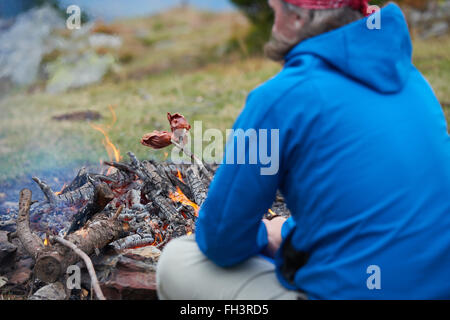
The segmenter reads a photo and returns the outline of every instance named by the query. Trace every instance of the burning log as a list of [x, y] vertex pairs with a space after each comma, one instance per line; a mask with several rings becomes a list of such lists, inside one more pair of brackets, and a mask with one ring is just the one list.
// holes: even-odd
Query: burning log
[[[58, 280], [65, 272], [68, 266], [72, 265], [79, 260], [79, 256], [65, 246], [58, 243], [54, 245], [44, 245], [39, 237], [30, 230], [29, 213], [32, 194], [30, 190], [25, 189], [20, 192], [19, 209], [19, 214], [17, 220], [17, 234], [27, 252], [36, 260], [34, 271], [37, 278], [45, 282], [52, 283]], [[92, 254], [96, 248], [102, 248], [111, 242], [119, 238], [123, 233], [121, 221], [109, 219], [107, 215], [100, 214], [90, 225], [83, 228], [68, 236], [66, 239], [87, 254]]]
[[178, 212], [175, 209], [171, 204], [168, 196], [168, 192], [171, 191], [175, 192], [174, 188], [165, 181], [162, 178], [158, 173], [156, 167], [148, 161], [140, 162], [133, 153], [129, 152], [128, 154], [132, 161], [133, 168], [138, 176], [143, 180], [146, 185], [143, 191], [149, 200], [159, 209], [161, 218], [171, 221], [177, 221]]
[[87, 201], [93, 197], [94, 193], [94, 186], [90, 183], [88, 182], [79, 188], [72, 191], [66, 192], [61, 194], [57, 196], [57, 199], [56, 206], [62, 206], [73, 205]]
[[89, 175], [85, 167], [82, 167], [78, 172], [76, 176], [70, 184], [62, 189], [60, 194], [63, 194], [69, 192], [74, 191], [78, 189], [84, 185], [89, 182]]
[[160, 163], [156, 165], [158, 170], [163, 178], [168, 180], [171, 181], [174, 186], [180, 188], [180, 189], [188, 198], [193, 199], [193, 195], [190, 187], [183, 178], [184, 174], [184, 169], [181, 169], [181, 170], [174, 165], [167, 165]]
[[60, 207], [70, 205], [74, 205], [81, 202], [90, 200], [94, 193], [94, 188], [92, 184], [88, 182], [74, 190], [70, 191], [73, 188], [71, 187], [64, 188], [60, 194], [56, 195], [48, 184], [36, 177], [31, 178], [36, 182], [44, 194], [49, 204], [53, 207]]
[[[123, 232], [121, 221], [109, 219], [107, 215], [99, 214], [89, 225], [69, 235], [66, 240], [74, 244], [79, 249], [88, 255], [94, 253], [96, 249], [102, 248], [114, 241], [120, 238]], [[68, 266], [75, 264], [80, 259], [79, 255], [62, 244], [56, 243], [57, 244], [47, 246], [39, 252], [37, 257], [34, 271], [37, 278], [48, 283], [57, 281], [65, 272]]]
[[97, 213], [102, 211], [109, 202], [114, 199], [114, 195], [111, 189], [107, 184], [103, 183], [94, 182], [95, 187], [94, 196], [92, 200], [85, 206], [75, 215], [74, 220], [68, 231], [69, 234], [77, 230], [81, 227], [93, 216]]
[[136, 248], [146, 246], [155, 243], [155, 238], [151, 235], [146, 234], [142, 235], [138, 234], [134, 234], [116, 241], [111, 244], [116, 250], [120, 251], [125, 249]]
[[188, 168], [186, 172], [187, 172], [186, 176], [189, 183], [190, 188], [192, 191], [195, 201], [200, 208], [207, 196], [207, 190], [200, 177], [197, 167], [193, 166], [189, 167], [191, 168]]

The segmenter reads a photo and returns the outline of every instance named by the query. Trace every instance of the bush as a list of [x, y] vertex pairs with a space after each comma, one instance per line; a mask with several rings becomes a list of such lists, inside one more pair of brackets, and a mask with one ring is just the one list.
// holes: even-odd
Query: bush
[[269, 6], [267, 0], [231, 0], [248, 18], [253, 25], [249, 32], [245, 38], [246, 46], [246, 50], [248, 54], [262, 53], [263, 44], [269, 39], [273, 22], [273, 11]]

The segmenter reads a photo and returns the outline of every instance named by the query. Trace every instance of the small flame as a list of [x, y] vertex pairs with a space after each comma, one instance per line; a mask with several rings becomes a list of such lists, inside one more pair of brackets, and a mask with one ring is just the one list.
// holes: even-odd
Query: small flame
[[104, 135], [105, 139], [103, 142], [109, 156], [110, 160], [119, 161], [122, 159], [121, 154], [120, 156], [120, 151], [111, 141], [108, 135], [104, 129], [99, 126], [98, 126], [91, 124], [91, 127], [96, 130], [100, 132]]
[[180, 181], [184, 183], [184, 182], [183, 178], [179, 169], [177, 169], [177, 177]]
[[47, 236], [44, 240], [44, 246], [48, 246], [49, 245], [49, 241]]
[[273, 216], [278, 215], [270, 209], [268, 209], [268, 212]]
[[[99, 126], [92, 124], [90, 124], [92, 128], [102, 133], [105, 139], [102, 142], [108, 154], [109, 160], [118, 162], [122, 160], [122, 155], [121, 157], [120, 151], [112, 142], [108, 134], [105, 129]], [[110, 105], [109, 108], [113, 116], [113, 122], [107, 127], [110, 128], [116, 123], [117, 117], [112, 107]], [[113, 171], [113, 167], [110, 167], [107, 172], [106, 175], [110, 175]], [[101, 165], [103, 163], [101, 159], [100, 161]]]
[[187, 231], [187, 236], [193, 235], [192, 234], [192, 232], [190, 230], [188, 233]]
[[176, 188], [176, 193], [169, 193], [169, 196], [171, 200], [175, 202], [179, 202], [186, 205], [191, 206], [195, 211], [195, 215], [198, 216], [199, 206], [195, 203], [188, 199], [184, 193], [183, 193], [179, 187]]
[[163, 239], [160, 233], [156, 233], [158, 234], [155, 234], [155, 238], [152, 244], [149, 245], [151, 246], [155, 246], [163, 242]]
[[66, 187], [66, 183], [64, 183], [64, 184], [60, 191], [56, 192], [55, 193], [56, 196], [60, 195], [62, 192]]
[[110, 104], [108, 107], [111, 113], [113, 118], [112, 123], [107, 127], [110, 128], [116, 123], [117, 119], [117, 117], [115, 112], [112, 106]]

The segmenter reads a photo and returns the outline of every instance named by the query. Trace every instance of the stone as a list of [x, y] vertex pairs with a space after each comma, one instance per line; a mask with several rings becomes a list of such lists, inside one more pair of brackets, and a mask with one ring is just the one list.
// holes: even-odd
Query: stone
[[127, 249], [123, 251], [123, 254], [127, 257], [133, 258], [134, 259], [143, 261], [147, 259], [151, 259], [155, 264], [157, 262], [161, 254], [161, 251], [157, 248], [153, 246], [148, 246], [144, 247], [135, 249]]
[[67, 297], [64, 285], [60, 282], [57, 282], [50, 284], [43, 287], [36, 291], [29, 299], [30, 300], [65, 300]]
[[3, 231], [0, 231], [0, 266], [6, 264], [6, 260], [9, 260], [17, 250], [17, 246], [9, 242], [7, 236], [7, 232]]
[[105, 74], [114, 66], [114, 57], [110, 54], [106, 54], [101, 56], [92, 51], [81, 54], [61, 57], [52, 62], [47, 64], [47, 71], [49, 74], [49, 79], [46, 87], [46, 91], [53, 94], [63, 92], [69, 89], [82, 87], [91, 84], [100, 82]]
[[106, 298], [110, 300], [154, 300], [157, 298], [156, 291], [156, 278], [155, 273], [126, 271], [117, 269], [111, 276], [109, 280], [100, 284], [102, 290]]
[[[160, 251], [156, 248], [150, 246], [137, 249], [130, 249], [119, 252], [112, 250], [109, 252], [91, 256], [100, 286], [105, 296], [109, 300], [152, 300], [156, 299], [156, 280], [155, 276], [156, 268], [156, 261], [159, 257]], [[86, 269], [82, 267], [82, 286], [86, 288], [90, 288], [90, 278]]]
[[30, 269], [23, 267], [18, 269], [13, 272], [9, 279], [9, 283], [15, 285], [19, 285], [23, 284], [29, 280], [31, 276], [32, 272]]
[[42, 6], [44, 7], [32, 9], [19, 15], [13, 25], [5, 31], [0, 34], [0, 63], [0, 79], [4, 78], [9, 79], [15, 84], [22, 85], [31, 85], [38, 77], [39, 67], [43, 56], [53, 50], [53, 46], [48, 41], [52, 35], [52, 31], [61, 26], [64, 26], [64, 21], [56, 10], [49, 6]]

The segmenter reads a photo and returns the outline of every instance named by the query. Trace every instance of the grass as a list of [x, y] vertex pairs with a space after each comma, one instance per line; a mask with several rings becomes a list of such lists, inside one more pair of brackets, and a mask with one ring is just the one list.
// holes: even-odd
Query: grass
[[[0, 182], [23, 175], [37, 174], [41, 171], [60, 167], [77, 166], [87, 163], [97, 163], [101, 159], [109, 159], [102, 142], [103, 135], [92, 128], [91, 123], [106, 128], [112, 142], [120, 149], [122, 154], [132, 150], [138, 157], [164, 159], [164, 151], [154, 151], [140, 145], [140, 139], [143, 134], [155, 130], [168, 130], [166, 112], [180, 112], [192, 123], [198, 120], [203, 122], [203, 129], [216, 128], [223, 130], [230, 128], [243, 106], [248, 92], [280, 70], [281, 66], [260, 57], [245, 57], [227, 53], [228, 39], [244, 36], [248, 26], [243, 17], [235, 13], [216, 14], [193, 11], [173, 11], [157, 16], [117, 22], [111, 27], [124, 38], [123, 48], [114, 54], [117, 60], [123, 62], [120, 69], [111, 74], [100, 84], [57, 95], [50, 95], [41, 90], [30, 93], [19, 89], [0, 101]], [[431, 40], [415, 40], [414, 62], [431, 83], [444, 107], [448, 120], [450, 117], [450, 37]], [[52, 120], [52, 116], [82, 110], [96, 111], [103, 115], [103, 119], [92, 123], [60, 121]], [[112, 106], [117, 118], [113, 125], [114, 118], [108, 106]]]

